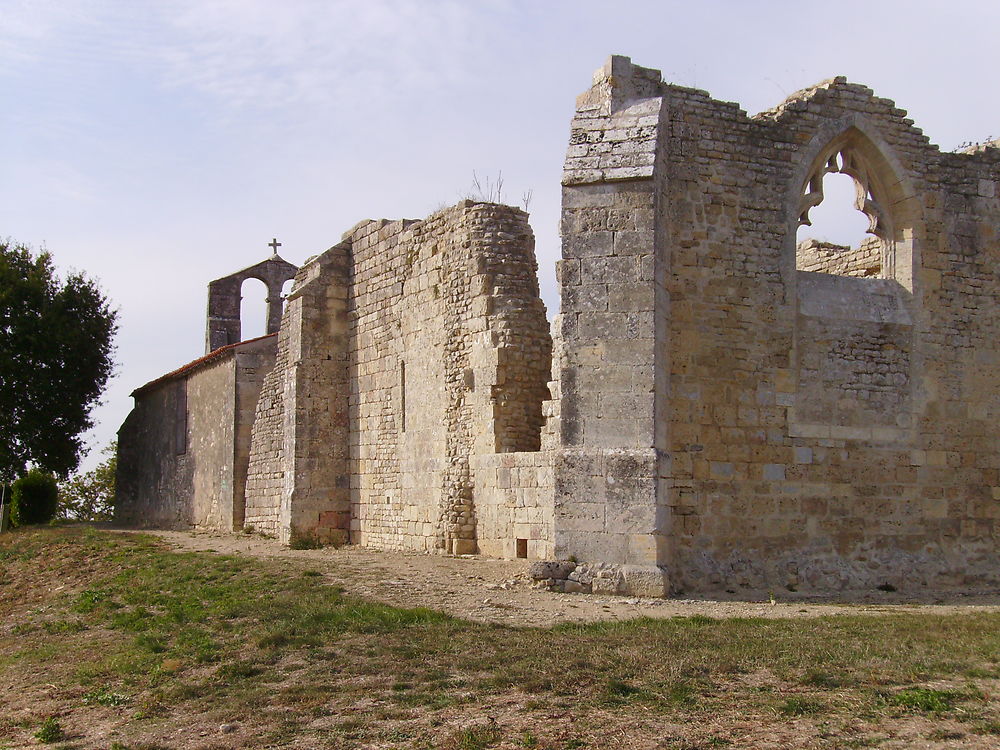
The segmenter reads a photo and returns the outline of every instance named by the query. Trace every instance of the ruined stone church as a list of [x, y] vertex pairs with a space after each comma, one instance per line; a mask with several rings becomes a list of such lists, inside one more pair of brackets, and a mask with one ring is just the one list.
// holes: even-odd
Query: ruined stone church
[[[264, 532], [287, 542], [297, 537], [386, 549], [578, 561], [591, 591], [653, 595], [740, 587], [820, 590], [997, 585], [1000, 578], [1000, 150], [994, 142], [953, 154], [939, 151], [893, 102], [842, 78], [825, 81], [754, 117], [701, 91], [662, 82], [661, 74], [616, 56], [595, 73], [592, 87], [578, 98], [562, 180], [562, 255], [557, 271], [562, 302], [550, 327], [539, 293], [532, 233], [524, 211], [467, 200], [420, 221], [363, 221], [345, 233], [340, 243], [296, 268], [277, 257], [210, 284], [206, 356], [135, 390], [135, 406], [119, 432], [118, 521], [136, 525]], [[819, 202], [829, 173], [852, 177], [870, 236], [854, 249], [796, 238]], [[240, 342], [239, 286], [246, 277], [261, 278], [269, 288], [269, 336]], [[282, 306], [281, 283], [294, 276], [294, 286]]]

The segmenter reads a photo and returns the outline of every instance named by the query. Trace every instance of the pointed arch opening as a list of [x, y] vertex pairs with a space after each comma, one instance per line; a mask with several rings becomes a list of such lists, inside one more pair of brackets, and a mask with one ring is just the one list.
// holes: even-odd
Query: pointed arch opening
[[817, 191], [823, 195], [821, 201], [810, 209], [804, 221], [800, 221], [796, 239], [796, 270], [859, 277], [880, 277], [882, 272], [883, 240], [870, 232], [870, 218], [857, 207], [859, 189], [863, 189], [854, 178], [840, 171], [824, 174]]
[[911, 197], [901, 181], [900, 171], [871, 139], [857, 127], [849, 127], [819, 150], [811, 164], [800, 189], [797, 209], [796, 270], [866, 278], [894, 279], [911, 291], [913, 274]]
[[[825, 125], [803, 151], [799, 169], [789, 185], [788, 230], [784, 269], [794, 270], [788, 280], [796, 311], [790, 363], [797, 375], [793, 403], [788, 409], [789, 433], [796, 437], [824, 436], [880, 442], [907, 440], [913, 425], [913, 390], [914, 314], [919, 306], [919, 295], [914, 291], [915, 238], [920, 236], [920, 202], [912, 188], [908, 172], [874, 127], [857, 114]], [[833, 235], [802, 242], [804, 233], [821, 230], [822, 204], [832, 198], [842, 220], [824, 228]], [[843, 236], [845, 211], [850, 219], [858, 219], [852, 235]], [[822, 246], [822, 239], [834, 246]]]

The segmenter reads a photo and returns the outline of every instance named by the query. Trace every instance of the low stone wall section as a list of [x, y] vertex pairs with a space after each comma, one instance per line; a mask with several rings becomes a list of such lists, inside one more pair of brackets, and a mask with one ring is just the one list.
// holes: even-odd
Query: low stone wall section
[[796, 266], [799, 271], [813, 272], [856, 277], [879, 277], [882, 270], [882, 241], [876, 237], [866, 237], [857, 248], [809, 239], [798, 243], [796, 250]]
[[506, 559], [525, 558], [535, 560], [551, 559], [554, 555], [553, 530], [554, 453], [548, 451], [535, 451], [477, 455], [472, 458], [472, 468], [474, 479], [478, 547], [481, 555]]

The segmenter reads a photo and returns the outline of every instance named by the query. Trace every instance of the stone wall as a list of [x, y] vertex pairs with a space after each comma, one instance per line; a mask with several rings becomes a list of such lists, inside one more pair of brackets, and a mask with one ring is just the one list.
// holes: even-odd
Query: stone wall
[[471, 456], [538, 448], [542, 422], [541, 407], [549, 368], [550, 346], [543, 306], [539, 298], [532, 234], [524, 212], [504, 206], [466, 201], [421, 221], [370, 222], [359, 225], [348, 234], [354, 265], [351, 313], [351, 384], [353, 542], [390, 549], [405, 548], [465, 553], [477, 550], [477, 523]]
[[193, 466], [187, 451], [186, 380], [180, 379], [150, 390], [147, 396], [139, 400], [118, 431], [118, 456], [116, 482], [115, 521], [124, 525], [155, 528], [182, 529], [190, 528], [194, 523], [191, 500]]
[[553, 504], [554, 477], [552, 452], [536, 451], [474, 455], [470, 461], [474, 479], [478, 550], [480, 554], [495, 558], [544, 560], [555, 558]]
[[[281, 512], [284, 502], [285, 474], [285, 376], [288, 365], [288, 344], [289, 332], [286, 325], [278, 334], [275, 366], [264, 378], [257, 403], [251, 429], [251, 445], [249, 455], [244, 506], [244, 524], [246, 529], [274, 537], [279, 536], [281, 525]], [[286, 311], [283, 322], [289, 319]]]
[[[580, 561], [569, 589], [653, 595], [695, 590], [968, 587], [1000, 583], [1000, 277], [1000, 148], [995, 144], [943, 155], [892, 102], [840, 77], [821, 83], [754, 117], [705, 93], [662, 82], [659, 72], [613, 56], [578, 100], [563, 175], [561, 306], [548, 334], [526, 214], [511, 207], [466, 201], [419, 221], [365, 221], [300, 269], [270, 355], [278, 358], [256, 399], [256, 380], [268, 367], [214, 358], [145, 386], [119, 442], [124, 515], [158, 525], [250, 526], [288, 542], [298, 536], [391, 549]], [[822, 178], [831, 172], [851, 176], [871, 235], [855, 250], [795, 238], [823, 197]], [[245, 518], [233, 500], [212, 491], [242, 483], [240, 456], [248, 455]]]
[[301, 267], [279, 333], [278, 363], [262, 390], [253, 434], [247, 497], [247, 524], [287, 541], [296, 534], [332, 541], [350, 541], [375, 547], [464, 553], [477, 551], [476, 474], [469, 461], [473, 456], [539, 449], [551, 345], [538, 288], [532, 236], [525, 213], [510, 207], [466, 201], [421, 221], [366, 221], [344, 234], [344, 242]]
[[[619, 482], [608, 451], [601, 466], [587, 448], [605, 412], [592, 394], [609, 388], [599, 377], [617, 374], [617, 389], [653, 400], [654, 426], [615, 431], [650, 451], [645, 464], [628, 456], [639, 489], [629, 489], [627, 527], [646, 536], [674, 590], [752, 587], [813, 588], [984, 584], [998, 581], [997, 431], [991, 426], [1000, 380], [990, 372], [996, 359], [998, 160], [994, 147], [967, 154], [941, 154], [893, 103], [839, 77], [797, 94], [775, 109], [750, 118], [735, 105], [713, 100], [704, 92], [658, 83], [659, 74], [616, 57], [596, 75], [594, 88], [580, 99], [564, 175], [563, 350], [561, 421], [565, 446], [583, 445], [582, 464], [557, 472], [556, 554], [625, 563], [620, 542], [602, 550], [594, 540], [623, 518], [610, 494], [594, 503], [600, 480]], [[796, 270], [796, 229], [819, 199], [816, 182], [828, 171], [847, 172], [864, 187], [864, 209], [884, 250], [880, 278], [835, 276]], [[568, 290], [567, 262], [595, 255], [630, 264], [633, 251], [618, 252], [619, 205], [650, 195], [644, 255], [654, 256], [652, 272], [643, 280], [652, 312], [638, 330], [652, 345], [628, 380], [603, 357], [587, 362], [588, 345], [616, 352], [621, 322], [589, 340], [582, 331], [589, 318], [610, 316], [620, 273], [608, 263], [581, 272], [578, 291]], [[655, 137], [644, 131], [640, 113], [658, 113]], [[560, 528], [568, 522], [587, 530], [575, 536]]]
[[296, 537], [313, 538], [326, 543], [344, 543], [347, 539], [350, 516], [349, 481], [347, 473], [348, 447], [347, 407], [348, 381], [348, 329], [347, 304], [350, 261], [347, 246], [339, 245], [304, 264], [297, 273], [293, 290], [288, 296], [278, 336], [277, 363], [262, 388], [252, 434], [246, 497], [246, 524], [257, 531], [275, 536], [287, 544]]
[[868, 237], [856, 248], [810, 239], [799, 242], [796, 247], [796, 266], [798, 270], [805, 271], [855, 277], [879, 277], [882, 269], [882, 241], [876, 237]]
[[228, 346], [134, 391], [136, 405], [118, 432], [119, 453], [115, 515], [119, 523], [164, 528], [200, 528], [230, 531], [242, 529], [247, 460], [249, 453], [249, 433], [262, 380], [274, 364], [274, 336]]
[[658, 479], [666, 470], [668, 425], [661, 412], [666, 386], [666, 365], [671, 344], [665, 320], [669, 307], [664, 285], [664, 258], [656, 256], [657, 233], [663, 231], [657, 173], [657, 139], [664, 115], [657, 72], [624, 66], [624, 58], [615, 58], [595, 74], [593, 89], [578, 98], [563, 176], [562, 259], [556, 269], [561, 291], [561, 310], [553, 325], [559, 340], [554, 371], [559, 396], [557, 453], [554, 458], [554, 540], [556, 557], [615, 564], [630, 581], [621, 581], [622, 590], [657, 595], [667, 593], [669, 582], [664, 552], [669, 529], [665, 526]]

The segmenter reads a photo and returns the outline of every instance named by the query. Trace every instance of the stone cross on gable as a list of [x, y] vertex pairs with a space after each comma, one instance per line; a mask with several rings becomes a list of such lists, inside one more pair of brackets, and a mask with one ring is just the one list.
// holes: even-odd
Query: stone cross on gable
[[274, 238], [273, 238], [271, 243], [268, 243], [268, 246], [272, 248], [274, 255], [277, 255], [277, 248], [283, 245]]

